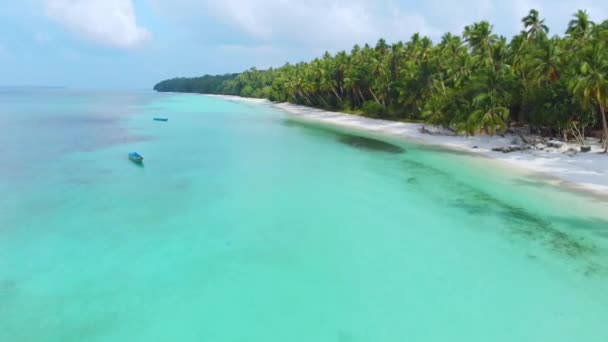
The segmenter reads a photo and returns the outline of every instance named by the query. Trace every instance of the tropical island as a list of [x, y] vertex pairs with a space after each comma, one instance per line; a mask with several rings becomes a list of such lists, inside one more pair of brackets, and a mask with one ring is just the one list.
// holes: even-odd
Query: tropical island
[[485, 20], [465, 27], [461, 37], [447, 32], [437, 45], [428, 38], [415, 33], [409, 41], [390, 44], [381, 38], [374, 47], [355, 45], [350, 52], [327, 53], [312, 61], [263, 70], [252, 68], [242, 73], [166, 80], [155, 85], [154, 90], [161, 92], [182, 92], [224, 96], [231, 96], [240, 101], [270, 101], [279, 108], [302, 119], [359, 130], [393, 135], [495, 158], [521, 168], [551, 176], [573, 187], [608, 193], [608, 147], [606, 113], [608, 98], [608, 19], [599, 24], [590, 20], [586, 11], [580, 10], [574, 14], [563, 36], [551, 36], [543, 18], [534, 8], [522, 19], [523, 30], [509, 41], [493, 32], [493, 26]]
[[494, 134], [515, 127], [525, 126], [543, 136], [579, 141], [583, 146], [588, 136], [601, 139], [605, 153], [608, 149], [606, 137], [608, 130], [605, 111], [608, 99], [608, 19], [599, 25], [590, 20], [586, 11], [580, 10], [574, 14], [563, 36], [549, 36], [549, 30], [535, 9], [522, 19], [524, 29], [510, 40], [494, 33], [490, 22], [482, 21], [465, 27], [461, 37], [447, 32], [436, 45], [428, 38], [415, 33], [408, 42], [389, 44], [381, 38], [374, 47], [355, 45], [350, 52], [327, 53], [312, 61], [263, 70], [252, 68], [242, 73], [192, 78], [177, 78], [163, 81], [154, 86], [156, 91], [185, 92], [231, 95], [266, 99], [278, 102], [285, 102], [391, 120], [421, 121], [457, 132], [472, 135], [480, 133]]

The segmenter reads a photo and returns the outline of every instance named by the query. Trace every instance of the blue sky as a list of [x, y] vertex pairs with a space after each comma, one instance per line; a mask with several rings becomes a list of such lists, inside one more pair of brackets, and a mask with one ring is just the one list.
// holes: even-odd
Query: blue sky
[[59, 85], [77, 88], [150, 88], [158, 80], [175, 76], [190, 76], [241, 71], [252, 66], [263, 68], [310, 59], [326, 51], [334, 52], [352, 47], [355, 43], [373, 43], [382, 36], [389, 41], [406, 40], [416, 31], [437, 40], [445, 31], [460, 33], [464, 25], [484, 19], [492, 22], [497, 33], [510, 37], [521, 29], [520, 19], [532, 8], [537, 8], [546, 19], [552, 34], [562, 34], [572, 14], [578, 9], [587, 9], [593, 20], [600, 21], [608, 18], [608, 1], [525, 0], [498, 1], [494, 0], [428, 1], [396, 0], [299, 0], [0, 0], [0, 85]]

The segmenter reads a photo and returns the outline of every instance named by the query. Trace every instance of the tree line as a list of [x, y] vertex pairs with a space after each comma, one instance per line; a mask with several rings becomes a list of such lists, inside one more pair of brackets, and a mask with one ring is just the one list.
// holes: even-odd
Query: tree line
[[223, 94], [224, 83], [235, 78], [240, 74], [226, 74], [224, 75], [205, 75], [201, 77], [189, 78], [175, 78], [163, 81], [155, 85], [153, 89], [160, 92], [180, 92], [193, 93], [216, 94]]
[[[523, 30], [509, 41], [493, 32], [493, 26], [485, 20], [465, 27], [461, 36], [445, 33], [436, 45], [427, 37], [415, 33], [409, 41], [389, 44], [382, 38], [374, 45], [354, 46], [350, 52], [327, 53], [311, 61], [264, 70], [252, 68], [240, 74], [166, 80], [156, 85], [154, 89], [160, 91], [178, 91], [234, 95], [261, 98], [359, 114], [393, 120], [419, 120], [465, 134], [487, 133], [491, 135], [514, 126], [525, 125], [544, 135], [582, 138], [598, 129], [604, 137], [608, 136], [605, 110], [608, 105], [608, 20], [598, 24], [591, 21], [586, 11], [581, 10], [574, 14], [563, 36], [549, 36], [549, 31], [538, 11], [532, 10], [522, 20]], [[608, 140], [604, 138], [604, 147], [608, 150]]]

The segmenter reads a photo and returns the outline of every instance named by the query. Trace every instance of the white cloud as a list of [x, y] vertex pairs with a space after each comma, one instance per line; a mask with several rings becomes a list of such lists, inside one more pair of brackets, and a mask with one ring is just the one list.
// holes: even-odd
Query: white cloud
[[125, 49], [132, 49], [140, 46], [150, 38], [150, 34], [148, 30], [137, 25], [134, 7], [131, 0], [44, 0], [46, 13], [48, 17], [58, 22], [82, 38], [110, 47]]
[[[493, 25], [496, 33], [509, 37], [524, 29], [521, 20], [532, 8], [538, 9], [551, 29], [551, 34], [563, 34], [568, 21], [578, 8], [587, 9], [594, 20], [605, 20], [608, 9], [608, 2], [601, 0], [514, 0], [509, 2], [494, 0], [466, 0], [447, 2], [443, 0], [427, 0], [423, 2], [414, 0], [201, 0], [148, 0], [161, 16], [172, 19], [174, 27], [201, 34], [196, 39], [211, 41], [215, 45], [230, 44], [275, 46], [283, 48], [286, 52], [305, 49], [310, 51], [348, 49], [355, 43], [374, 43], [381, 37], [391, 42], [408, 39], [415, 32], [430, 36], [435, 42], [446, 32], [461, 34], [464, 26], [480, 20], [489, 20]], [[215, 40], [209, 40], [207, 36], [213, 36]]]
[[[273, 45], [222, 45], [217, 47], [218, 54], [225, 56], [230, 56], [237, 61], [244, 59], [245, 57], [250, 64], [262, 69], [279, 65], [288, 60], [288, 55], [284, 49]], [[231, 64], [232, 61], [228, 61], [225, 57], [224, 62]]]
[[406, 39], [415, 32], [426, 34], [434, 34], [439, 31], [434, 27], [421, 15], [406, 8], [390, 0], [313, 0], [303, 1], [281, 0], [175, 0], [169, 2], [165, 0], [151, 0], [159, 12], [169, 16], [180, 24], [189, 23], [194, 26], [202, 20], [211, 20], [240, 33], [251, 41], [263, 44], [296, 45], [304, 45], [312, 47], [323, 47], [328, 49], [349, 48], [356, 43], [372, 43], [382, 37], [390, 41]]
[[430, 36], [436, 40], [445, 32], [461, 33], [465, 25], [482, 20], [493, 22], [496, 32], [509, 37], [523, 29], [521, 19], [532, 8], [539, 9], [555, 33], [562, 33], [573, 12], [580, 7], [588, 9], [598, 21], [608, 8], [608, 4], [601, 0], [580, 0], [575, 3], [569, 0], [514, 0], [509, 2], [494, 0], [463, 0], [455, 2], [447, 2], [443, 0], [427, 0], [423, 2], [411, 0], [206, 0], [149, 0], [161, 14], [173, 18], [175, 23], [201, 31], [205, 30], [204, 23], [208, 21], [221, 28], [214, 31], [222, 35], [221, 27], [240, 33], [240, 43], [254, 42], [264, 44], [301, 44], [313, 47], [346, 48], [356, 43], [368, 42], [373, 44], [378, 38], [383, 37], [390, 41], [407, 40], [415, 32]]

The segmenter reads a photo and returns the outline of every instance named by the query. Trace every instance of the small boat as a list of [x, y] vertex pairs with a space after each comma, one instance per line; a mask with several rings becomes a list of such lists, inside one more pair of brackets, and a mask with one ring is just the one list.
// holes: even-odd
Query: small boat
[[156, 117], [152, 120], [156, 121], [160, 121], [164, 122], [168, 121], [168, 118], [164, 118]]
[[130, 152], [128, 155], [129, 159], [135, 163], [140, 164], [142, 163], [144, 158], [139, 153], [135, 152]]

